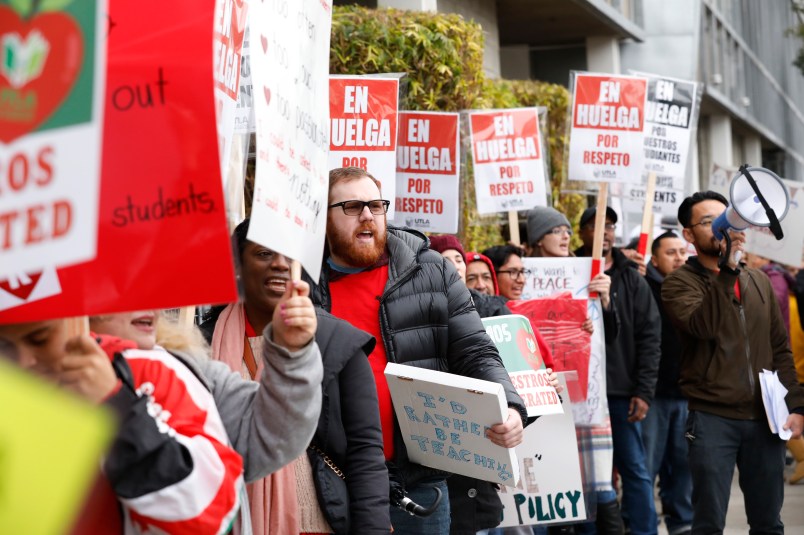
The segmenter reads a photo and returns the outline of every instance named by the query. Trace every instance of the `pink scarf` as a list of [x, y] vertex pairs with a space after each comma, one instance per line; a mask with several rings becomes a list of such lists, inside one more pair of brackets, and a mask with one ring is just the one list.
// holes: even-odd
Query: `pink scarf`
[[[263, 479], [247, 485], [253, 531], [255, 535], [282, 535], [299, 533], [298, 505], [296, 495], [295, 467], [291, 464]], [[227, 306], [221, 313], [217, 321], [212, 340], [212, 357], [223, 362], [246, 379], [251, 379], [243, 358], [245, 346], [245, 327], [246, 321], [243, 303], [235, 303]], [[257, 366], [257, 380], [262, 376], [263, 367], [262, 350], [262, 333], [259, 336], [250, 340]]]

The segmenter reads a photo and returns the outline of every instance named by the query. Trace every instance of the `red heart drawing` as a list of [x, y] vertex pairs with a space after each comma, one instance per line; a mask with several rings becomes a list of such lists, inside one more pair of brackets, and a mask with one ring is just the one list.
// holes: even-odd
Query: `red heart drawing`
[[[13, 41], [27, 44], [34, 40], [42, 39], [47, 43], [47, 49], [41, 73], [17, 87], [12, 86], [10, 74], [0, 75], [0, 94], [5, 95], [0, 106], [0, 141], [7, 143], [35, 130], [52, 115], [67, 97], [77, 78], [83, 63], [84, 47], [82, 33], [75, 20], [65, 13], [55, 12], [40, 13], [29, 20], [23, 21], [16, 12], [6, 6], [0, 6], [0, 40]], [[4, 47], [4, 55], [12, 53]]]
[[261, 35], [260, 39], [264, 53], [267, 53], [268, 43], [268, 41], [266, 37]]
[[22, 300], [27, 300], [37, 284], [42, 275], [42, 271], [34, 274], [27, 274], [31, 281], [31, 282], [27, 284], [18, 286], [17, 288], [12, 289], [8, 280], [0, 281], [0, 288], [10, 294]]
[[270, 104], [271, 96], [271, 92], [269, 88], [265, 87], [264, 90], [264, 94], [266, 102], [266, 104]]

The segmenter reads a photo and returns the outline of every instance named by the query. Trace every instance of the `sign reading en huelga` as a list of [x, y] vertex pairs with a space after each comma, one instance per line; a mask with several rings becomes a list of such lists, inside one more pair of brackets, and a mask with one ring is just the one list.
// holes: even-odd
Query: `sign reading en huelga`
[[537, 107], [516, 109], [473, 111], [469, 112], [469, 119], [477, 209], [480, 214], [529, 209], [535, 206], [546, 206], [547, 201], [546, 176], [542, 151]]
[[458, 228], [459, 202], [459, 114], [455, 113], [400, 111], [396, 164], [396, 193], [394, 217], [397, 224], [428, 232], [456, 233]]
[[573, 95], [568, 170], [568, 179], [576, 181], [615, 182], [639, 183], [644, 169], [644, 129], [647, 89], [647, 80], [641, 77], [577, 72], [573, 71]]
[[381, 197], [391, 201], [387, 218], [393, 220], [395, 216], [396, 161], [399, 79], [389, 74], [387, 78], [374, 75], [368, 76], [330, 76], [329, 87], [330, 132], [329, 145], [329, 168], [358, 167], [365, 170], [381, 182]]

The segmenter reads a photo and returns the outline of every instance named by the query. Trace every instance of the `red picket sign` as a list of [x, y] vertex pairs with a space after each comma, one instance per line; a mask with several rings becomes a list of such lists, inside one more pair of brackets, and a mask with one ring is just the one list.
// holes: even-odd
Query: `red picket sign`
[[[57, 280], [31, 273], [22, 280], [0, 281], [0, 323], [18, 322], [123, 311], [236, 301], [237, 297], [229, 236], [227, 231], [216, 134], [213, 89], [213, 28], [214, 0], [176, 0], [171, 2], [110, 0], [109, 12], [108, 59], [97, 256], [93, 261], [57, 270]], [[48, 297], [36, 287], [44, 281], [62, 291]]]

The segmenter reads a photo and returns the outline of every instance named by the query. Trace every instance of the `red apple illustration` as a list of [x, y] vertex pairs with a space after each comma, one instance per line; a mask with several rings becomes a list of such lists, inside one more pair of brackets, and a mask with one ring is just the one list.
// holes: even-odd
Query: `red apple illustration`
[[56, 111], [68, 96], [82, 67], [84, 54], [84, 40], [79, 26], [70, 15], [60, 12], [41, 12], [26, 20], [8, 6], [0, 6], [0, 48], [3, 58], [0, 67], [0, 94], [5, 95], [0, 107], [0, 141], [7, 143], [35, 130]]
[[521, 328], [517, 334], [517, 345], [521, 353], [525, 358], [529, 365], [535, 370], [541, 370], [544, 364], [537, 341], [534, 334], [532, 334]]

